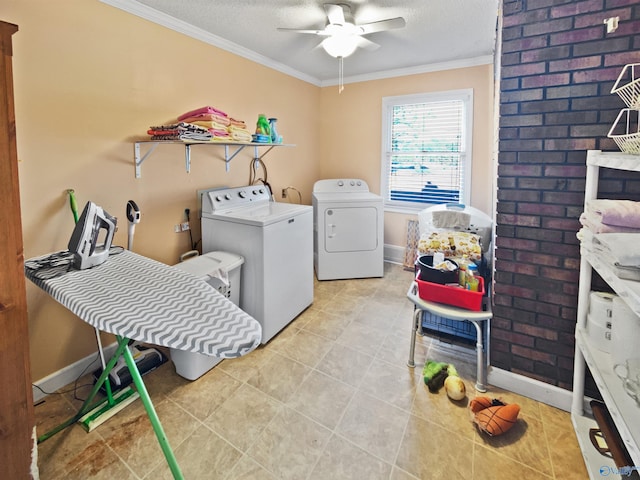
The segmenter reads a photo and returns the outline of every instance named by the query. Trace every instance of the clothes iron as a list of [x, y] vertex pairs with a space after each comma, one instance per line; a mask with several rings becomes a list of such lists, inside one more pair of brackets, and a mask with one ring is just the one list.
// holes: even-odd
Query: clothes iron
[[74, 256], [74, 267], [81, 270], [93, 267], [104, 263], [108, 258], [109, 252], [116, 229], [117, 219], [109, 214], [90, 200], [86, 205], [75, 227], [68, 244], [68, 249]]

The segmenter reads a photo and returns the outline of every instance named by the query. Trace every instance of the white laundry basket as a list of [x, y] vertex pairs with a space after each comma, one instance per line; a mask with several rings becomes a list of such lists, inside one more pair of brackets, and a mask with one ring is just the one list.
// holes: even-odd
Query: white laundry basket
[[[240, 255], [227, 252], [215, 251], [198, 256], [189, 259], [174, 266], [175, 267], [192, 274], [206, 282], [225, 296], [235, 305], [239, 305], [241, 267], [245, 259]], [[170, 356], [178, 374], [189, 380], [195, 380], [203, 375], [220, 362], [221, 358], [170, 348]]]

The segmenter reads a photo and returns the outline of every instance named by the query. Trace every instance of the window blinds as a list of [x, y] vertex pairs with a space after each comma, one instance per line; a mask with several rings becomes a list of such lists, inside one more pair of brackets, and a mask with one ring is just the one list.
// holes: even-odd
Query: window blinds
[[437, 204], [441, 203], [460, 202], [464, 179], [464, 103], [461, 99], [431, 102], [393, 105], [392, 112], [390, 142], [390, 150], [387, 154], [388, 164], [388, 198], [393, 201], [428, 203]]

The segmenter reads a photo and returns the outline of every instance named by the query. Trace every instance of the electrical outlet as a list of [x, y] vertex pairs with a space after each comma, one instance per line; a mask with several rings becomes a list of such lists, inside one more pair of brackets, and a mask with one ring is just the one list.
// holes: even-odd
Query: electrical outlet
[[190, 230], [190, 227], [189, 222], [185, 222], [180, 225], [181, 229], [181, 231], [186, 231]]
[[287, 196], [287, 190], [288, 189], [284, 188], [282, 190], [282, 198], [286, 198]]

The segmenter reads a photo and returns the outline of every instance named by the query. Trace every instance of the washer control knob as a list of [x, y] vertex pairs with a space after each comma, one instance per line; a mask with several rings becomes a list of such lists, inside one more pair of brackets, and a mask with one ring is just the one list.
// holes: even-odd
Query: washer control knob
[[362, 182], [361, 181], [357, 181], [357, 185], [360, 186], [362, 185]]
[[257, 195], [258, 193], [258, 191], [257, 190], [253, 190], [252, 193], [253, 195]]
[[222, 201], [222, 197], [219, 195], [218, 194], [215, 198], [216, 201], [218, 202]]
[[355, 184], [355, 183], [352, 179], [350, 182], [351, 187], [352, 186], [356, 185]]
[[259, 191], [260, 194], [264, 194], [265, 190], [262, 188], [260, 188]]
[[344, 182], [341, 180], [340, 179], [337, 183], [339, 187], [340, 185], [340, 187], [344, 186]]
[[238, 194], [240, 197], [241, 198], [246, 198], [247, 193], [246, 192], [245, 190], [242, 190], [238, 192]]
[[224, 198], [227, 200], [231, 200], [231, 195], [229, 194], [225, 194]]

